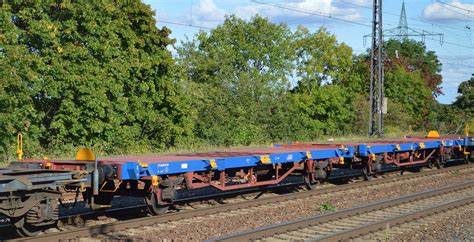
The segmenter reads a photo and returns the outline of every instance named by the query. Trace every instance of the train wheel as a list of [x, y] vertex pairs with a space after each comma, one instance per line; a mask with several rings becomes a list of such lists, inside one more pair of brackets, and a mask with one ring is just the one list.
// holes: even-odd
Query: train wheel
[[442, 158], [441, 157], [437, 157], [439, 158], [436, 158], [435, 163], [436, 167], [439, 169], [443, 168], [445, 163], [444, 163]]
[[17, 233], [21, 236], [24, 237], [33, 237], [38, 235], [42, 230], [40, 227], [37, 227], [26, 222], [26, 217], [22, 217], [14, 224], [16, 228]]
[[312, 177], [314, 177], [314, 175], [313, 174], [309, 174], [309, 173], [304, 175], [304, 182], [308, 190], [312, 190], [316, 189], [320, 182]]
[[380, 164], [383, 157], [382, 156], [378, 156], [376, 160], [374, 162], [372, 159], [366, 160], [363, 163], [362, 172], [364, 180], [369, 181], [367, 180], [372, 180], [372, 179], [375, 175], [376, 171], [380, 171], [381, 169], [381, 164]]
[[308, 190], [315, 190], [318, 184], [318, 180], [317, 182], [315, 171], [316, 173], [316, 165], [314, 160], [308, 160], [305, 164], [305, 169], [303, 173], [303, 179], [306, 186]]
[[365, 180], [367, 181], [372, 180], [372, 179], [374, 175], [374, 174], [369, 171], [369, 166], [365, 165], [363, 169], [362, 167], [362, 171], [364, 179]]
[[431, 158], [431, 159], [428, 160], [427, 166], [429, 169], [433, 169], [436, 165], [436, 159]]
[[158, 201], [158, 197], [156, 193], [155, 192], [151, 192], [145, 197], [145, 201], [147, 205], [148, 211], [153, 215], [160, 215], [164, 214], [168, 211], [169, 207], [169, 204], [159, 204]]

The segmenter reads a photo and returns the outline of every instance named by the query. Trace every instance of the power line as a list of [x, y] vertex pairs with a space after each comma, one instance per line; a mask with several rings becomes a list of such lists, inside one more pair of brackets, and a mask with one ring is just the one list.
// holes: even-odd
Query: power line
[[[468, 15], [462, 13], [454, 10], [451, 8], [444, 6], [445, 5], [446, 5], [449, 6], [453, 7], [453, 5], [439, 1], [436, 2], [443, 4], [445, 4], [443, 5], [440, 5], [440, 6], [455, 13], [462, 15], [469, 18], [474, 18], [474, 17], [472, 17]], [[459, 7], [455, 7], [455, 9], [456, 8], [457, 8]], [[465, 10], [467, 9], [462, 9]]]
[[[456, 46], [470, 49], [474, 49], [474, 46], [467, 46], [456, 43], [450, 42], [446, 42], [448, 41], [443, 40], [443, 44], [450, 44]], [[436, 41], [440, 41], [439, 40], [425, 37], [425, 39]]]
[[[329, 18], [341, 21], [359, 25], [367, 27], [371, 27], [370, 25], [357, 22], [338, 18], [336, 17], [325, 15], [321, 12], [320, 13], [312, 12], [295, 8], [288, 7], [280, 5], [263, 2], [260, 2], [256, 0], [252, 0], [252, 2], [265, 5], [297, 12], [306, 13], [306, 14], [315, 15], [327, 18]], [[210, 30], [213, 28], [203, 26], [183, 23], [168, 21], [162, 20], [158, 20], [157, 22], [169, 24], [195, 28], [202, 29]], [[472, 49], [474, 48], [474, 46], [468, 46], [443, 40], [443, 43], [465, 48]], [[430, 38], [425, 38], [431, 40], [437, 40]], [[366, 6], [363, 6], [359, 5], [359, 6], [364, 7]], [[351, 3], [353, 5], [357, 5], [352, 3]]]
[[[420, 26], [450, 26], [450, 24], [446, 24], [440, 23], [436, 24], [430, 23], [432, 24], [425, 24], [426, 22], [419, 18], [407, 17], [407, 19], [415, 21], [424, 24], [417, 24]], [[366, 6], [349, 2], [347, 2], [344, 0], [339, 1], [347, 5], [350, 5], [362, 8], [370, 9], [371, 10], [373, 8]], [[382, 11], [383, 13], [394, 16], [399, 17], [400, 15], [398, 14], [386, 11]], [[409, 24], [412, 25], [418, 25], [416, 24]]]
[[313, 12], [295, 8], [285, 6], [271, 3], [256, 1], [258, 0], [252, 0], [250, 1], [259, 4], [265, 5], [273, 7], [287, 10], [314, 15], [318, 16], [332, 19], [340, 21], [358, 25], [367, 27], [371, 27], [371, 25], [357, 22], [336, 17], [331, 16], [326, 14], [322, 12], [316, 13], [318, 12]]
[[436, 1], [438, 2], [445, 5], [451, 6], [451, 7], [466, 11], [469, 13], [472, 13], [473, 11], [468, 9], [459, 7], [448, 3], [443, 2], [439, 0]]
[[[346, 0], [341, 0], [341, 2], [347, 5], [350, 5], [362, 8], [364, 8], [372, 10], [372, 7], [370, 7], [362, 5], [349, 2], [344, 1]], [[394, 16], [399, 17], [400, 15], [398, 14], [386, 11], [382, 11], [382, 13], [383, 13]], [[408, 19], [414, 20], [416, 19], [409, 18]]]
[[176, 22], [166, 21], [160, 20], [156, 22], [164, 23], [168, 24], [177, 25], [188, 27], [192, 27], [195, 28], [211, 30], [212, 28], [196, 25], [182, 23]]

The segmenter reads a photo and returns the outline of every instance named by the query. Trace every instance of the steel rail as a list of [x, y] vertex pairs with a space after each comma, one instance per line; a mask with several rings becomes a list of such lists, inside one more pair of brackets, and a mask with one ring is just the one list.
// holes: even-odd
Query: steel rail
[[469, 204], [474, 202], [474, 196], [466, 198], [443, 204], [419, 211], [412, 212], [408, 214], [376, 222], [364, 227], [356, 228], [352, 230], [346, 231], [332, 235], [320, 240], [321, 241], [337, 241], [355, 238], [373, 232], [386, 228], [388, 224], [388, 226], [392, 226], [405, 223], [435, 214], [458, 207]]
[[[256, 229], [228, 235], [207, 240], [208, 241], [243, 241], [264, 239], [279, 234], [283, 234], [299, 230], [305, 228], [314, 227], [322, 224], [352, 217], [367, 213], [400, 205], [404, 205], [438, 196], [452, 193], [468, 189], [474, 187], [474, 179], [467, 182], [439, 189], [427, 191], [380, 202], [346, 209], [336, 212], [309, 217], [298, 220], [268, 226]], [[388, 225], [392, 226], [398, 224], [404, 223], [447, 210], [474, 202], [474, 194], [470, 194], [470, 196], [420, 210], [385, 219], [378, 219], [368, 224], [364, 224], [351, 229], [334, 232], [317, 238], [318, 241], [328, 242], [331, 241], [343, 241], [353, 239], [366, 234], [377, 231], [384, 228]]]
[[[88, 237], [99, 234], [103, 234], [132, 228], [162, 223], [212, 214], [246, 208], [303, 198], [346, 191], [360, 188], [413, 179], [440, 174], [448, 172], [453, 172], [473, 168], [474, 164], [468, 164], [466, 165], [457, 166], [441, 169], [433, 170], [401, 176], [385, 178], [336, 186], [313, 190], [282, 195], [273, 197], [269, 197], [229, 204], [216, 205], [211, 207], [167, 214], [156, 216], [133, 219], [106, 224], [81, 227], [76, 229], [67, 230], [54, 233], [47, 233], [34, 237], [16, 239], [23, 241], [51, 241], [72, 239], [80, 237]], [[8, 241], [16, 241], [15, 239]]]

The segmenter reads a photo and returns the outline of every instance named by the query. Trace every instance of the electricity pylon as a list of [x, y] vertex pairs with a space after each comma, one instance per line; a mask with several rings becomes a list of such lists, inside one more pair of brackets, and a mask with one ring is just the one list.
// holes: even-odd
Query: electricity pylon
[[372, 32], [371, 59], [371, 67], [370, 90], [370, 100], [369, 127], [368, 136], [376, 136], [383, 137], [384, 134], [383, 129], [383, 113], [382, 111], [384, 95], [383, 86], [384, 73], [383, 66], [383, 41], [382, 18], [382, 0], [373, 0]]
[[370, 136], [376, 136], [383, 137], [384, 133], [383, 128], [383, 115], [385, 110], [383, 110], [384, 105], [384, 79], [383, 60], [384, 56], [383, 47], [383, 37], [394, 37], [400, 40], [406, 39], [410, 37], [420, 37], [424, 43], [426, 36], [439, 36], [440, 44], [443, 44], [443, 34], [424, 30], [417, 30], [409, 27], [408, 25], [406, 11], [404, 2], [403, 1], [398, 26], [391, 29], [383, 30], [382, 25], [382, 0], [373, 0], [372, 33], [364, 36], [364, 46], [367, 37], [371, 37], [371, 68], [370, 91], [369, 129], [368, 134]]
[[384, 30], [384, 36], [387, 37], [393, 37], [397, 38], [401, 40], [405, 39], [409, 37], [421, 37], [422, 42], [424, 42], [426, 36], [438, 36], [441, 45], [443, 42], [443, 34], [429, 31], [425, 30], [419, 30], [411, 28], [408, 25], [405, 7], [405, 5], [403, 1], [402, 5], [400, 17], [399, 21], [399, 25], [397, 27], [390, 29]]

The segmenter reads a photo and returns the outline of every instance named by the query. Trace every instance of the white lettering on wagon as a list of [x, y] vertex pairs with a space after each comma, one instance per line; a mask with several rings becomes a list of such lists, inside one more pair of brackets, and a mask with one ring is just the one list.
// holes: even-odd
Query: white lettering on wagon
[[288, 162], [289, 160], [293, 160], [293, 155], [291, 154], [290, 153], [287, 157]]
[[188, 168], [188, 164], [186, 163], [182, 163], [181, 165], [181, 169], [187, 169]]
[[169, 163], [156, 163], [156, 173], [159, 174], [168, 173], [169, 171]]

